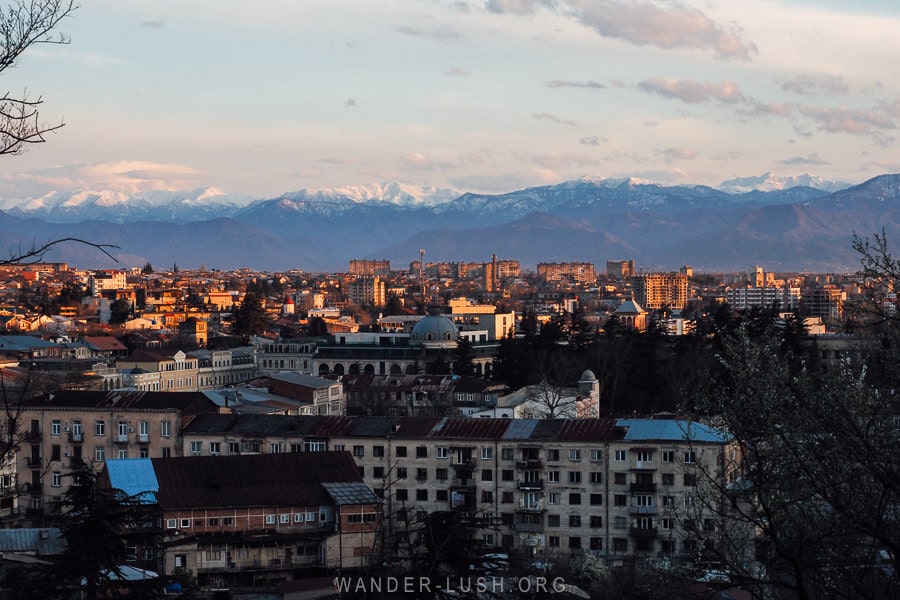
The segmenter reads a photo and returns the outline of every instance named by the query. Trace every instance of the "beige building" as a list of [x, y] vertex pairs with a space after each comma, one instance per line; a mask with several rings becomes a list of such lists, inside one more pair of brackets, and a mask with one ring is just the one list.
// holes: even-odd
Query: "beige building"
[[185, 426], [184, 443], [204, 455], [217, 452], [234, 454], [350, 450], [367, 483], [384, 501], [384, 535], [387, 542], [402, 538], [407, 522], [433, 511], [455, 510], [499, 515], [500, 528], [477, 532], [481, 539], [499, 549], [544, 561], [574, 552], [595, 554], [614, 564], [628, 557], [692, 557], [697, 550], [690, 533], [695, 526], [711, 532], [721, 525], [702, 510], [698, 491], [708, 476], [720, 483], [728, 479], [726, 453], [732, 443], [720, 432], [697, 423], [672, 419], [584, 419], [530, 420], [485, 418], [329, 417], [294, 417], [203, 415]]
[[631, 280], [634, 299], [642, 307], [646, 309], [667, 309], [680, 310], [686, 305], [688, 296], [688, 278], [686, 274], [680, 273], [645, 273], [632, 276]]
[[451, 312], [449, 316], [457, 326], [461, 332], [470, 331], [479, 331], [483, 330], [487, 332], [487, 339], [479, 341], [492, 341], [502, 339], [515, 330], [515, 312], [497, 313], [495, 305], [480, 305], [464, 298], [454, 298], [449, 301], [449, 307]]
[[544, 281], [558, 281], [570, 279], [579, 283], [592, 283], [596, 281], [596, 277], [593, 263], [581, 262], [566, 262], [562, 263], [538, 263], [537, 268], [537, 276]]
[[157, 374], [156, 380], [145, 384], [145, 391], [158, 391], [173, 392], [194, 391], [198, 389], [199, 362], [198, 358], [191, 356], [180, 350], [169, 353], [163, 350], [139, 350], [126, 357], [117, 360], [116, 365], [118, 369], [139, 369], [146, 372]]
[[0, 501], [0, 520], [27, 518], [33, 522], [58, 510], [58, 502], [70, 484], [72, 470], [84, 461], [99, 472], [107, 458], [180, 456], [182, 451], [181, 432], [182, 418], [204, 412], [216, 412], [219, 408], [200, 393], [181, 393], [60, 391], [35, 399], [24, 406], [19, 418], [19, 449], [5, 475], [9, 475], [8, 485], [2, 487], [7, 490], [9, 501]]
[[372, 277], [361, 277], [349, 283], [348, 290], [350, 304], [366, 306], [383, 306], [386, 302], [386, 288], [384, 280], [376, 275]]

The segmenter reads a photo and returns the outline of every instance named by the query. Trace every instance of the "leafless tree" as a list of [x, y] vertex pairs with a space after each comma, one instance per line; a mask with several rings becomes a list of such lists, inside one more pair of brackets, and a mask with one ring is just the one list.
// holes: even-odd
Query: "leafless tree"
[[[74, 0], [14, 0], [3, 7], [0, 15], [0, 73], [16, 65], [19, 58], [27, 49], [36, 44], [68, 44], [69, 37], [55, 31], [58, 24], [78, 7]], [[21, 95], [6, 92], [0, 99], [0, 154], [18, 155], [24, 152], [30, 144], [46, 142], [46, 135], [63, 127], [63, 122], [49, 125], [41, 121], [39, 111], [43, 101], [41, 96], [33, 97], [25, 90]]]

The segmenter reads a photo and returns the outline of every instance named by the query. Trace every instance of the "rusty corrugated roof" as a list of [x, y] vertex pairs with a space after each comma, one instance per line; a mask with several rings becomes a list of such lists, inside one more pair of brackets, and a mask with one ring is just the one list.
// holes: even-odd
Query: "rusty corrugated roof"
[[350, 452], [336, 452], [311, 452], [226, 456], [159, 458], [151, 459], [159, 486], [158, 503], [163, 510], [236, 507], [328, 505], [334, 502], [322, 483], [362, 483], [362, 478]]

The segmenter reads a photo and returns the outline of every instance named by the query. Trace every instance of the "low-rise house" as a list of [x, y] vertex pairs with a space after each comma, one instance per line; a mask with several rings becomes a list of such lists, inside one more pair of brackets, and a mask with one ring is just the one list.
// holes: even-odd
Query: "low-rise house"
[[163, 553], [159, 561], [161, 572], [169, 576], [179, 569], [189, 572], [204, 587], [259, 587], [266, 582], [276, 583], [323, 569], [351, 569], [369, 566], [380, 525], [380, 501], [364, 482], [350, 453], [342, 452], [295, 453], [109, 461], [103, 477], [111, 487], [121, 489], [130, 495], [143, 492], [155, 498], [160, 521]]

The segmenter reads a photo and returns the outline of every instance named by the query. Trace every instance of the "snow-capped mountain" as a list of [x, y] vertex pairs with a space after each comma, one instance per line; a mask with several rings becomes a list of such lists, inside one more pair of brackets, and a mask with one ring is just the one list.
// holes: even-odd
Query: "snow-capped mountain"
[[804, 174], [796, 176], [779, 176], [771, 172], [767, 172], [759, 176], [744, 177], [727, 180], [716, 186], [717, 189], [733, 194], [740, 194], [755, 191], [762, 191], [766, 192], [784, 190], [796, 187], [806, 187], [829, 192], [834, 192], [851, 187], [851, 183], [829, 180], [809, 174]]
[[110, 190], [99, 191], [53, 192], [21, 202], [6, 200], [0, 201], [9, 214], [17, 216], [38, 217], [52, 222], [71, 223], [89, 220], [103, 220], [121, 223], [148, 220], [172, 220], [189, 221], [233, 214], [252, 199], [246, 196], [229, 194], [217, 188], [203, 188], [191, 191], [178, 191], [158, 190], [132, 193]]
[[462, 195], [460, 191], [448, 188], [438, 188], [431, 186], [419, 186], [394, 182], [388, 182], [365, 185], [347, 186], [314, 190], [303, 189], [295, 192], [283, 194], [282, 197], [294, 200], [314, 201], [318, 202], [339, 201], [351, 201], [355, 203], [386, 203], [401, 206], [433, 206], [450, 201]]

